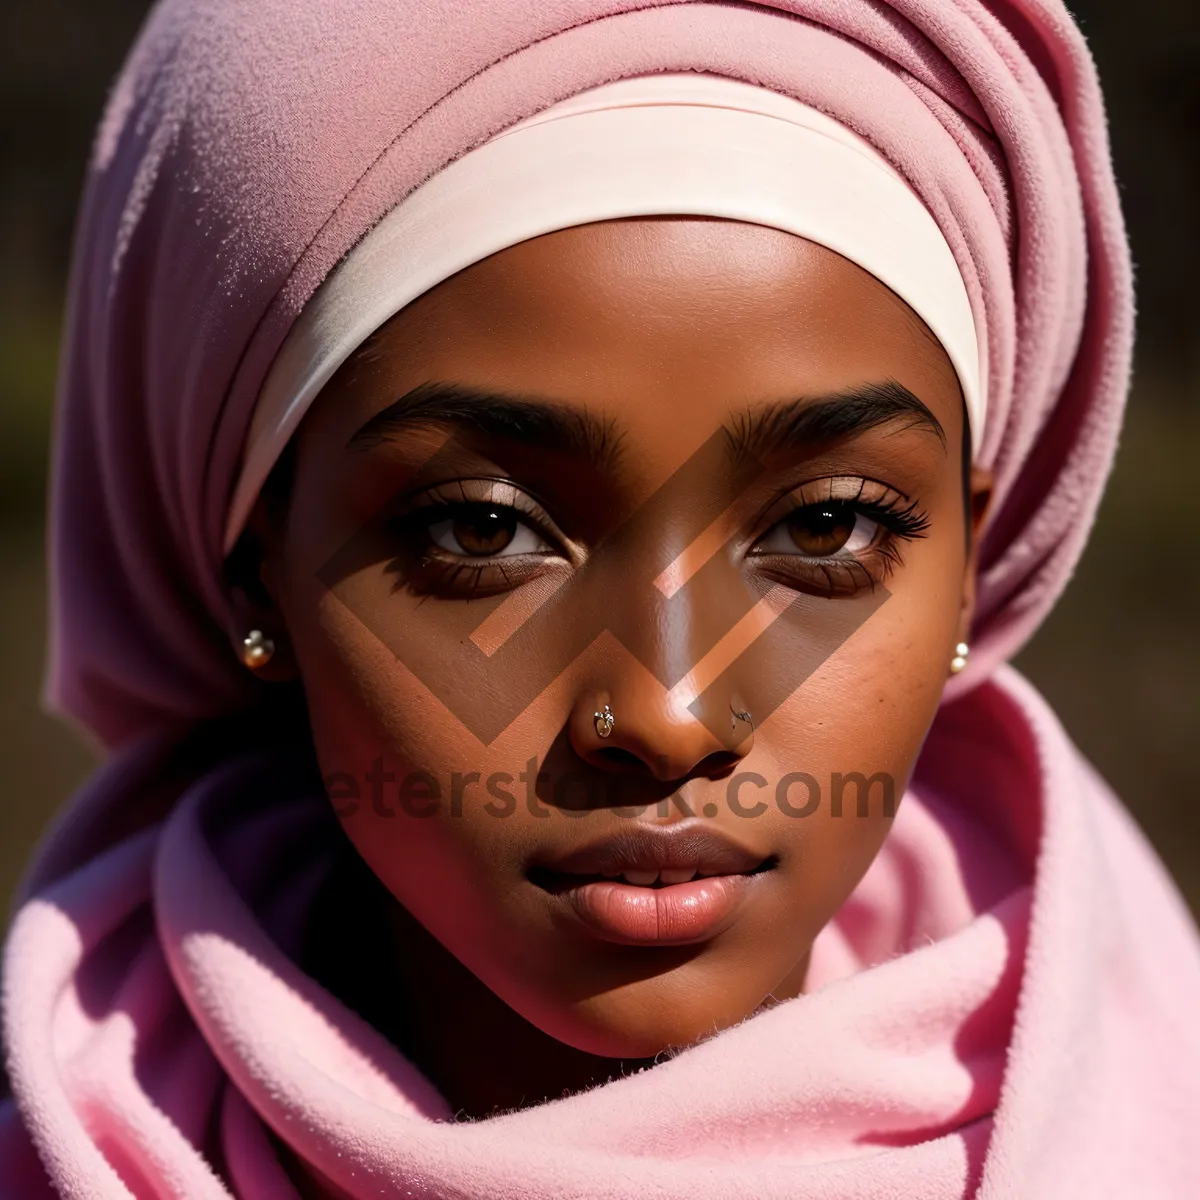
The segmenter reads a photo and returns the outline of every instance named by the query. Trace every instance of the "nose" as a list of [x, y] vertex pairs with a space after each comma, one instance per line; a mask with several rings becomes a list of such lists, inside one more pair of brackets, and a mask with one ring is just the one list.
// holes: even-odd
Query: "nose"
[[[722, 728], [720, 716], [702, 711], [697, 716], [686, 707], [677, 707], [659, 681], [648, 675], [636, 681], [623, 679], [607, 691], [581, 693], [569, 718], [569, 735], [574, 752], [590, 765], [608, 772], [646, 775], [660, 782], [680, 781], [687, 778], [724, 775], [744, 757], [750, 746], [748, 739], [732, 746], [711, 731]], [[724, 715], [724, 724], [731, 724], [727, 709]]]

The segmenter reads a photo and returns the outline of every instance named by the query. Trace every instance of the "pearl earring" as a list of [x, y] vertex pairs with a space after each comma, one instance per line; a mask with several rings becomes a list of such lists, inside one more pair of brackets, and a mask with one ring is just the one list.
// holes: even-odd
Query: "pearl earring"
[[244, 665], [251, 670], [256, 670], [266, 665], [275, 653], [275, 645], [273, 641], [265, 636], [261, 630], [255, 629], [249, 632], [242, 642], [241, 658]]
[[959, 673], [966, 666], [970, 650], [969, 645], [965, 642], [959, 642], [955, 648], [955, 655], [952, 659], [950, 665], [950, 671], [955, 674]]

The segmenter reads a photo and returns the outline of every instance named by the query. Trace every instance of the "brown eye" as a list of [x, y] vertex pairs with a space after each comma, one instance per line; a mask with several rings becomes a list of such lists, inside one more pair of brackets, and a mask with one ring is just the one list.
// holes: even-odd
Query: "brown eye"
[[809, 506], [796, 510], [785, 522], [788, 535], [795, 546], [801, 553], [813, 557], [821, 557], [833, 554], [845, 547], [854, 531], [858, 515], [843, 505], [831, 504]]
[[823, 501], [797, 508], [773, 527], [758, 544], [758, 552], [764, 554], [791, 555], [814, 559], [835, 557], [843, 558], [866, 550], [874, 542], [879, 531], [879, 525], [849, 504], [835, 501]]
[[510, 512], [506, 513], [496, 509], [486, 509], [473, 514], [469, 514], [451, 523], [453, 535], [458, 544], [468, 555], [490, 555], [505, 549], [512, 541], [516, 528], [515, 516]]
[[426, 527], [429, 538], [438, 547], [455, 555], [474, 558], [501, 557], [545, 552], [549, 547], [510, 507], [481, 504], [469, 504], [456, 507], [453, 516], [430, 524]]

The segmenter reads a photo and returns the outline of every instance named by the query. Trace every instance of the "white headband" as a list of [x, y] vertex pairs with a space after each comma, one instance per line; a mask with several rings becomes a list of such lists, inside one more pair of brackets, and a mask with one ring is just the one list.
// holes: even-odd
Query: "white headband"
[[320, 285], [289, 332], [260, 391], [228, 517], [225, 550], [231, 551], [267, 476], [311, 403], [337, 370], [372, 333], [408, 303], [460, 270], [521, 241], [572, 226], [625, 217], [664, 215], [713, 216], [773, 227], [827, 247], [868, 271], [904, 300], [924, 321], [948, 353], [962, 387], [972, 439], [978, 445], [985, 412], [976, 331], [965, 285], [948, 244], [921, 200], [874, 148], [839, 122], [796, 100], [756, 86], [716, 76], [687, 72], [626, 79], [581, 93], [505, 130], [430, 178], [380, 221]]

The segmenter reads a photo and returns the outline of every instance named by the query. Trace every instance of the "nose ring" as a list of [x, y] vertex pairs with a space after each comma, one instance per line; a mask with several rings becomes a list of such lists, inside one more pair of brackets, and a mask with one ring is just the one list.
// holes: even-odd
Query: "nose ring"
[[615, 717], [610, 707], [606, 702], [601, 710], [594, 712], [594, 722], [597, 734], [602, 738], [608, 738], [611, 734], [615, 725]]
[[731, 729], [735, 730], [737, 721], [740, 720], [749, 724], [751, 728], [752, 739], [755, 733], [755, 729], [752, 714], [747, 710], [739, 710], [735, 709], [731, 702], [730, 709], [732, 715], [731, 720]]

